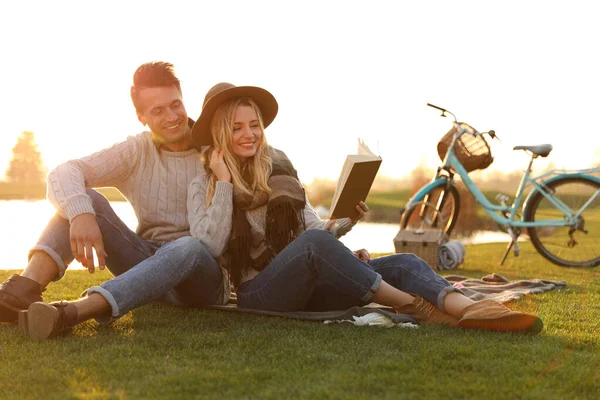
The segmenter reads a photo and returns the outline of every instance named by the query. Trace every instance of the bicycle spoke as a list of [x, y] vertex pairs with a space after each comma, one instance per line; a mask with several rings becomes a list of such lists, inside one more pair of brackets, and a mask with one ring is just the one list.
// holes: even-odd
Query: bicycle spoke
[[[564, 178], [548, 184], [555, 198], [575, 213], [585, 207], [580, 220], [576, 222], [574, 226], [550, 227], [536, 227], [528, 229], [533, 244], [543, 256], [560, 265], [569, 266], [592, 266], [600, 264], [600, 198], [596, 193], [600, 188], [600, 184], [589, 179], [579, 178]], [[551, 201], [538, 193], [533, 197], [526, 213], [527, 219], [538, 222], [545, 221], [567, 221], [568, 217], [558, 210]], [[588, 233], [582, 232], [584, 228]]]
[[459, 198], [455, 188], [452, 187], [445, 192], [444, 202], [440, 201], [440, 197], [444, 192], [441, 187], [436, 187], [425, 196], [423, 201], [415, 203], [405, 210], [401, 219], [401, 229], [443, 229], [448, 235], [452, 231], [458, 214], [459, 202]]

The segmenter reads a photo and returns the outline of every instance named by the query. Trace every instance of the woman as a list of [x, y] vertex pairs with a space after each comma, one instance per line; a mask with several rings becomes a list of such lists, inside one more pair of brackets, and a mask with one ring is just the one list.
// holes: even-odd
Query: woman
[[397, 254], [372, 260], [366, 250], [352, 252], [337, 239], [348, 231], [369, 210], [363, 202], [357, 205], [358, 218], [326, 222], [319, 219], [307, 200], [294, 168], [283, 152], [268, 146], [264, 130], [274, 119], [278, 110], [277, 100], [267, 91], [257, 87], [239, 87], [226, 83], [219, 83], [209, 90], [205, 98], [202, 113], [193, 128], [193, 138], [197, 147], [203, 151], [206, 175], [196, 177], [190, 184], [188, 206], [191, 232], [227, 270], [237, 293], [238, 307], [271, 311], [326, 310], [342, 309], [373, 302], [392, 307], [399, 313], [411, 315], [421, 322], [490, 330], [539, 332], [544, 324], [535, 316], [512, 311], [496, 301], [473, 302], [433, 271], [424, 261], [411, 254]]

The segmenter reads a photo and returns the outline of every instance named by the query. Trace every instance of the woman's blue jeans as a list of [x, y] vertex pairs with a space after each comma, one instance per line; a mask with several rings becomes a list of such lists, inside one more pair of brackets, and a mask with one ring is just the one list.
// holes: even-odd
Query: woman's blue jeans
[[[132, 309], [157, 300], [177, 305], [204, 306], [223, 303], [223, 275], [219, 265], [198, 240], [190, 236], [183, 237], [171, 242], [161, 243], [147, 241], [128, 228], [116, 214], [105, 197], [89, 188], [86, 193], [91, 197], [107, 255], [106, 265], [115, 278], [87, 290], [87, 293], [99, 293], [108, 301], [112, 308], [112, 318], [118, 318]], [[74, 260], [70, 243], [70, 226], [69, 221], [56, 214], [51, 220], [36, 244], [30, 252], [30, 258], [34, 251], [44, 251], [56, 262], [59, 272], [57, 280], [63, 277], [68, 265]]]
[[443, 311], [445, 296], [450, 292], [458, 290], [447, 281], [432, 270], [426, 262], [412, 254], [398, 254], [377, 258], [365, 263], [358, 258], [338, 240], [324, 230], [311, 229], [304, 232], [284, 249], [254, 278], [241, 284], [237, 291], [238, 307], [282, 312], [289, 311], [318, 311], [346, 309], [353, 306], [363, 306], [372, 301], [373, 294], [379, 287], [382, 279], [393, 287], [405, 292], [422, 296]]

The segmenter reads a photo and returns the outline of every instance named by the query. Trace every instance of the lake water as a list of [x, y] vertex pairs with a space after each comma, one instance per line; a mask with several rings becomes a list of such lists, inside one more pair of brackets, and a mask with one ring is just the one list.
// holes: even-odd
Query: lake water
[[[26, 265], [28, 251], [34, 245], [50, 218], [54, 215], [55, 210], [47, 200], [33, 201], [14, 201], [0, 201], [0, 269], [22, 269]], [[355, 249], [365, 248], [374, 253], [381, 253], [394, 252], [393, 240], [399, 229], [398, 224], [358, 223], [351, 232], [340, 239], [348, 248]], [[119, 217], [134, 231], [138, 222], [130, 205], [125, 202], [113, 202], [112, 205]], [[508, 235], [501, 232], [481, 232], [468, 239], [461, 240], [464, 244], [490, 242], [508, 242]], [[76, 262], [70, 268], [81, 267]]]

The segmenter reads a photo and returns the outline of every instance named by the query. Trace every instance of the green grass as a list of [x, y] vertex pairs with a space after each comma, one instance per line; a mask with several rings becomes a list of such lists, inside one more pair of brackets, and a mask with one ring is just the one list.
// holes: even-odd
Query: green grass
[[404, 190], [385, 191], [387, 192], [376, 191], [370, 192], [366, 200], [366, 201], [370, 208], [392, 208], [396, 210], [404, 207], [408, 201], [411, 195], [411, 191], [408, 189], [402, 189]]
[[[567, 289], [528, 296], [510, 306], [516, 309], [536, 313], [544, 320], [545, 328], [539, 336], [472, 331], [436, 326], [425, 326], [418, 329], [359, 327], [343, 324], [324, 324], [196, 309], [181, 309], [165, 305], [153, 304], [137, 309], [110, 326], [99, 326], [95, 321], [80, 325], [70, 336], [39, 343], [20, 335], [12, 324], [0, 324], [0, 399], [37, 398], [58, 399], [79, 398], [228, 398], [427, 399], [597, 399], [600, 392], [600, 269], [566, 269], [549, 264], [525, 242], [520, 258], [509, 257], [503, 267], [498, 265], [505, 244], [476, 245], [467, 248], [467, 263], [452, 272], [477, 278], [492, 272], [501, 273], [511, 279], [539, 278], [568, 281]], [[86, 288], [110, 278], [108, 273], [89, 274], [83, 271], [71, 271], [63, 281], [52, 285], [44, 294], [45, 300], [74, 299]], [[0, 271], [0, 279], [7, 277], [10, 271]]]
[[[371, 210], [385, 210], [392, 209], [395, 211], [405, 206], [411, 194], [410, 189], [400, 189], [402, 190], [379, 191], [370, 191], [366, 200], [366, 202]], [[319, 204], [330, 208], [334, 192], [334, 187], [329, 190], [322, 190], [319, 192], [312, 193], [308, 191], [309, 200], [315, 205]]]

